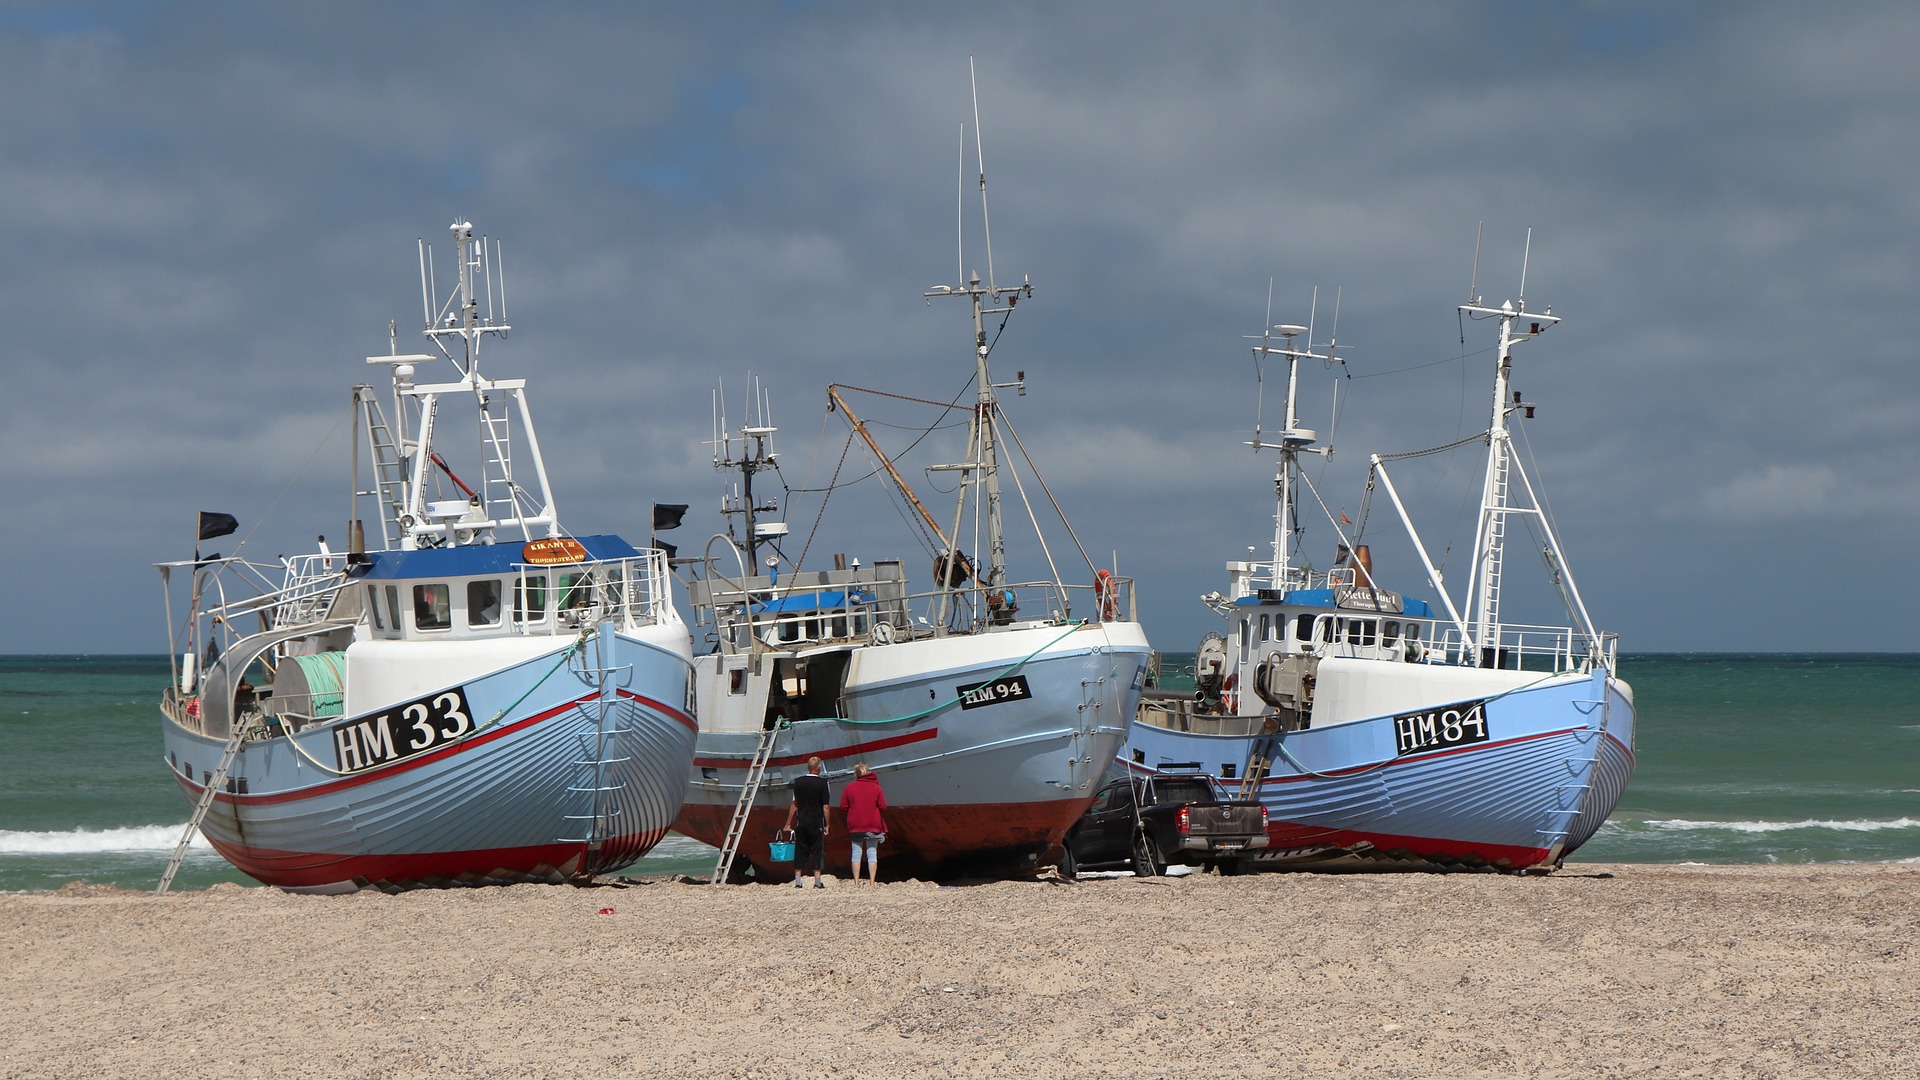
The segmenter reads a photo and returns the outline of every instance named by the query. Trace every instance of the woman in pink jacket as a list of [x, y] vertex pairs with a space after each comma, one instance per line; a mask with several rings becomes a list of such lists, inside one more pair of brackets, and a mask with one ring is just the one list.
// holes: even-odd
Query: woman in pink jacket
[[883, 815], [886, 805], [885, 797], [877, 778], [865, 762], [856, 763], [854, 780], [845, 786], [838, 804], [845, 818], [845, 825], [851, 836], [851, 861], [854, 881], [860, 881], [862, 853], [866, 856], [868, 880], [877, 882], [878, 846], [884, 842], [886, 827]]

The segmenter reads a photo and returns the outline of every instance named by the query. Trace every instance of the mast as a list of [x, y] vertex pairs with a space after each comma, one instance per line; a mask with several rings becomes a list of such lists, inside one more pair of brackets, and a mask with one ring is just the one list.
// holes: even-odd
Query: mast
[[1461, 313], [1475, 317], [1494, 317], [1500, 320], [1498, 355], [1482, 500], [1476, 532], [1470, 594], [1469, 620], [1484, 651], [1499, 641], [1501, 588], [1504, 566], [1504, 542], [1510, 513], [1538, 513], [1533, 507], [1518, 512], [1511, 502], [1510, 477], [1516, 466], [1512, 457], [1511, 434], [1506, 417], [1514, 410], [1527, 407], [1510, 396], [1513, 348], [1560, 321], [1549, 309], [1544, 313], [1528, 313], [1523, 297], [1517, 301], [1506, 301], [1498, 308], [1484, 306], [1478, 297], [1458, 308]]
[[759, 514], [778, 514], [779, 506], [773, 499], [756, 500], [752, 481], [756, 474], [776, 467], [777, 454], [771, 450], [771, 439], [778, 429], [770, 424], [770, 415], [756, 378], [753, 404], [756, 421], [742, 426], [738, 433], [741, 444], [739, 457], [734, 456], [732, 433], [727, 429], [722, 398], [716, 393], [716, 433], [714, 467], [723, 470], [737, 470], [742, 477], [741, 492], [724, 500], [721, 512], [728, 517], [741, 516], [744, 520], [743, 534], [734, 542], [746, 557], [749, 574], [759, 573], [759, 549], [763, 544], [772, 545], [776, 537], [786, 533], [785, 523], [777, 521], [759, 522]]
[[[370, 395], [362, 399], [382, 502], [391, 505], [401, 549], [492, 541], [495, 528], [515, 526], [525, 539], [562, 535], [553, 495], [533, 424], [523, 379], [488, 379], [480, 373], [481, 342], [489, 335], [507, 335], [504, 282], [498, 245], [474, 236], [470, 221], [451, 224], [458, 267], [457, 286], [436, 311], [431, 250], [423, 240], [419, 246], [425, 335], [439, 354], [399, 355], [390, 334], [392, 354], [366, 358], [369, 364], [390, 366], [396, 418], [389, 428]], [[477, 410], [479, 477], [471, 486], [434, 450], [442, 396], [472, 397]], [[461, 378], [447, 383], [416, 383], [419, 370], [443, 358], [454, 365]], [[428, 500], [436, 467], [465, 498]], [[513, 426], [517, 417], [524, 467], [516, 471]], [[486, 311], [481, 310], [481, 292], [486, 295]]]
[[[1298, 455], [1303, 452], [1326, 454], [1325, 448], [1315, 448], [1316, 432], [1298, 426], [1297, 407], [1298, 362], [1302, 359], [1332, 360], [1332, 356], [1312, 352], [1310, 328], [1294, 324], [1271, 325], [1254, 348], [1257, 360], [1276, 355], [1286, 358], [1288, 375], [1284, 425], [1277, 442], [1266, 442], [1257, 426], [1254, 438], [1247, 443], [1256, 451], [1271, 449], [1278, 450], [1275, 481], [1276, 505], [1270, 584], [1271, 589], [1284, 590], [1293, 587], [1295, 575], [1291, 563], [1295, 490], [1298, 485]], [[1292, 339], [1303, 334], [1309, 337], [1306, 348], [1296, 348]], [[1280, 348], [1271, 347], [1270, 338], [1277, 333], [1284, 341]]]
[[[991, 314], [1011, 314], [1021, 296], [1032, 297], [1032, 285], [1023, 279], [1022, 285], [1002, 287], [982, 283], [976, 271], [964, 287], [940, 285], [922, 294], [926, 298], [961, 295], [969, 297], [972, 313], [975, 378], [978, 388], [976, 403], [970, 422], [969, 459], [951, 468], [971, 475], [961, 484], [953, 534], [957, 536], [969, 485], [980, 487], [988, 540], [987, 571], [980, 576], [980, 584], [989, 587], [1005, 582], [1005, 543], [998, 474], [997, 389], [1008, 385], [1024, 390], [1024, 372], [1014, 383], [994, 384], [991, 379], [984, 316]], [[1005, 299], [1005, 306], [990, 306]], [[939, 587], [948, 588], [943, 580]]]

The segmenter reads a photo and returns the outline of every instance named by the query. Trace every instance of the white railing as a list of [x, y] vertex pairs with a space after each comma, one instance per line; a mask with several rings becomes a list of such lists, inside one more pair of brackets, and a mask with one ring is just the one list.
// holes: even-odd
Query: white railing
[[[536, 617], [524, 618], [518, 610], [512, 623], [522, 634], [541, 633], [548, 599], [552, 601], [556, 624], [563, 630], [581, 629], [607, 618], [626, 626], [659, 623], [672, 600], [666, 584], [666, 556], [662, 550], [652, 549], [630, 558], [585, 561], [560, 565], [515, 564], [514, 598], [538, 596], [539, 611]], [[536, 615], [530, 608], [525, 615]]]
[[1437, 637], [1430, 647], [1446, 663], [1469, 666], [1561, 672], [1589, 670], [1596, 661], [1611, 669], [1618, 635], [1605, 635], [1601, 657], [1593, 656], [1587, 638], [1568, 627], [1503, 624], [1496, 640], [1478, 643], [1477, 649], [1469, 645], [1457, 627], [1436, 627]]
[[325, 616], [341, 586], [345, 584], [343, 556], [316, 554], [298, 555], [285, 560], [286, 574], [283, 587], [272, 595], [272, 624], [277, 627], [295, 626], [318, 621]]
[[[868, 639], [894, 641], [945, 633], [974, 633], [1012, 625], [1059, 624], [1071, 620], [1108, 621], [1136, 619], [1135, 587], [1132, 578], [1109, 577], [1106, 584], [1065, 586], [1049, 581], [1015, 583], [982, 590], [977, 584], [951, 592], [905, 593], [903, 578], [867, 576], [837, 581], [837, 572], [821, 580], [775, 587], [765, 578], [749, 579], [744, 589], [723, 578], [710, 579], [695, 594], [695, 609], [701, 618], [712, 622], [723, 651], [744, 651], [759, 645], [789, 650], [830, 642]], [[953, 611], [942, 627], [931, 622], [942, 598], [950, 598]]]

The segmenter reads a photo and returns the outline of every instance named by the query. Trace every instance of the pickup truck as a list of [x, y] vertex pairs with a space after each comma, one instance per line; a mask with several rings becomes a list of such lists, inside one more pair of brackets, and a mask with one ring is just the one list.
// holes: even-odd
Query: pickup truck
[[1213, 777], [1202, 773], [1181, 773], [1117, 779], [1101, 789], [1086, 812], [1067, 833], [1058, 862], [1059, 876], [1071, 880], [1081, 868], [1130, 867], [1139, 877], [1163, 875], [1169, 862], [1218, 869], [1224, 875], [1242, 870], [1247, 853], [1268, 846], [1267, 813], [1261, 805], [1230, 800]]

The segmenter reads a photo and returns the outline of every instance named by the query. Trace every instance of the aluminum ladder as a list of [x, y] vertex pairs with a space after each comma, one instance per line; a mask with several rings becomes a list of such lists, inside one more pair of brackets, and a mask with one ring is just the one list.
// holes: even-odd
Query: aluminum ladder
[[710, 885], [720, 885], [726, 883], [743, 836], [753, 803], [764, 780], [766, 768], [776, 742], [778, 732], [785, 722], [779, 722], [765, 731], [749, 766], [740, 797], [722, 844]]
[[399, 521], [407, 512], [407, 480], [406, 467], [389, 425], [370, 386], [362, 384], [355, 387], [355, 398], [366, 420], [368, 444], [374, 468], [375, 487], [373, 493], [382, 507], [381, 522], [385, 547], [390, 550], [399, 547], [402, 539]]
[[192, 816], [174, 850], [161, 880], [155, 891], [156, 895], [163, 895], [167, 893], [184, 859], [192, 838], [198, 831], [219, 791], [225, 786], [230, 769], [240, 747], [252, 729], [252, 723], [246, 722], [237, 728], [230, 737], [212, 774], [206, 780], [203, 791]]

